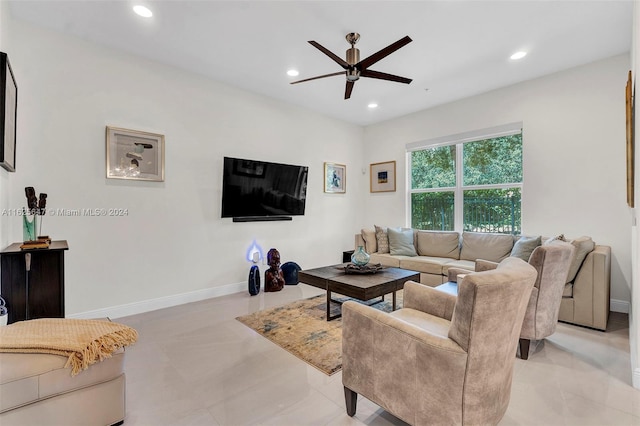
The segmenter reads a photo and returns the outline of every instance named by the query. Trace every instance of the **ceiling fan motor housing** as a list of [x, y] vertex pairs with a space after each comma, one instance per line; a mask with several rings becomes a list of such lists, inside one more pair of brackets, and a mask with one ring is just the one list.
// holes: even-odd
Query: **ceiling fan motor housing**
[[346, 71], [346, 79], [349, 81], [355, 81], [359, 79], [360, 75], [360, 71], [354, 65], [360, 62], [360, 50], [354, 47], [352, 47], [346, 50], [346, 61], [350, 66]]

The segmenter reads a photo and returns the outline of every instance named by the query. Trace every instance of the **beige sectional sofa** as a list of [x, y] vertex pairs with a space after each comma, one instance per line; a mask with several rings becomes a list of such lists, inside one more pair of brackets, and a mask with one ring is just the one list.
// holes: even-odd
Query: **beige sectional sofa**
[[[528, 260], [527, 250], [522, 250], [523, 244], [517, 244], [521, 237], [504, 234], [444, 231], [428, 231], [403, 229], [406, 235], [407, 231], [413, 232], [413, 252], [405, 250], [394, 251], [389, 245], [388, 228], [376, 227], [376, 229], [364, 229], [355, 236], [355, 248], [362, 246], [371, 256], [370, 262], [420, 272], [421, 283], [432, 287], [447, 282], [449, 268], [475, 269], [475, 259], [481, 259], [498, 262], [512, 255]], [[609, 313], [611, 247], [602, 245], [597, 245], [588, 237], [582, 237], [567, 241], [577, 247], [567, 279], [560, 308], [559, 320], [566, 322], [602, 330], [606, 330]], [[538, 237], [539, 244], [547, 242], [550, 238]], [[555, 238], [564, 239], [563, 235]], [[392, 237], [398, 234], [394, 231]]]

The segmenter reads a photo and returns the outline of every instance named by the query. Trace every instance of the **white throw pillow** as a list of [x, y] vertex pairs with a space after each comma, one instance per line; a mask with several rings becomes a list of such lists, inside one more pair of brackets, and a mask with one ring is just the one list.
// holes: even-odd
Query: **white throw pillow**
[[418, 256], [417, 255], [414, 244], [414, 231], [411, 229], [407, 229], [403, 230], [399, 229], [388, 228], [387, 232], [388, 236], [390, 255]]

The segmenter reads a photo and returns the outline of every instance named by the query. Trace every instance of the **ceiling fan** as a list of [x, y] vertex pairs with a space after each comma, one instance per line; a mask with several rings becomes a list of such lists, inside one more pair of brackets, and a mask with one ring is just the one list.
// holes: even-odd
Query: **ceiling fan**
[[361, 77], [366, 77], [392, 81], [408, 84], [413, 80], [411, 79], [368, 69], [372, 65], [404, 46], [412, 41], [410, 37], [406, 36], [364, 59], [360, 61], [360, 52], [355, 46], [361, 36], [357, 33], [350, 33], [345, 36], [347, 41], [352, 47], [346, 50], [346, 61], [342, 59], [315, 41], [307, 41], [312, 45], [324, 53], [346, 70], [338, 72], [314, 77], [292, 82], [289, 84], [295, 84], [313, 80], [323, 78], [344, 74], [346, 77], [345, 100], [350, 98], [354, 83]]

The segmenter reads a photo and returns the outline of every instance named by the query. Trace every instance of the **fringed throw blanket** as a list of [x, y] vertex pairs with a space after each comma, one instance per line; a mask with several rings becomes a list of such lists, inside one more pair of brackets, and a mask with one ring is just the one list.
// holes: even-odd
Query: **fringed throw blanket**
[[71, 375], [76, 375], [83, 370], [87, 369], [90, 365], [109, 357], [120, 348], [132, 344], [137, 341], [138, 335], [136, 330], [125, 325], [103, 320], [93, 320], [46, 318], [17, 322], [8, 326], [0, 327], [0, 352], [31, 353], [42, 353], [66, 356], [68, 360], [65, 367], [72, 367]]

